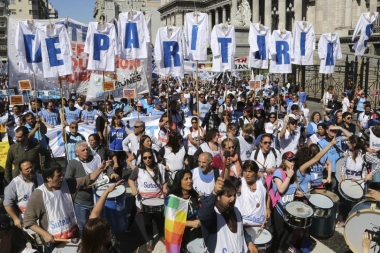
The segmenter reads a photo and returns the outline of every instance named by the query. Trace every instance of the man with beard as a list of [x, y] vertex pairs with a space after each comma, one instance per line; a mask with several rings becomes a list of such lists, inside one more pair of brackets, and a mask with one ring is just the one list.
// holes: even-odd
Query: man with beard
[[72, 195], [78, 191], [86, 188], [93, 183], [108, 166], [109, 162], [103, 161], [100, 166], [91, 173], [79, 178], [68, 178], [64, 179], [64, 175], [62, 171], [62, 167], [58, 163], [54, 163], [49, 167], [42, 169], [42, 175], [44, 183], [33, 192], [28, 202], [24, 217], [24, 227], [30, 229], [40, 235], [48, 245], [52, 251], [56, 246], [55, 238], [68, 239], [78, 237], [78, 231], [77, 218], [74, 211]]
[[252, 241], [254, 240], [244, 231], [241, 213], [235, 205], [236, 197], [236, 190], [232, 182], [219, 177], [216, 182], [211, 194], [202, 200], [202, 205], [199, 211], [198, 217], [201, 223], [202, 234], [207, 248], [209, 252], [244, 252], [257, 253], [258, 251]]
[[68, 108], [67, 106], [64, 110], [64, 120], [65, 118], [64, 124], [67, 126], [69, 126], [71, 122], [79, 123], [81, 119], [81, 110], [73, 105], [75, 104], [75, 99], [69, 99], [68, 104]]
[[82, 96], [79, 96], [76, 101], [75, 107], [81, 110], [84, 110], [84, 100]]
[[[5, 173], [4, 177], [6, 182], [10, 183], [12, 179], [17, 176], [19, 169], [19, 165], [22, 160], [26, 159], [32, 162], [34, 166], [35, 171], [40, 171], [41, 168], [40, 165], [41, 162], [40, 157], [45, 156], [45, 166], [49, 164], [51, 160], [50, 152], [39, 144], [30, 140], [28, 137], [28, 129], [24, 126], [20, 126], [15, 133], [15, 138], [17, 143], [11, 146], [8, 152], [7, 157], [5, 168]], [[12, 164], [15, 167], [12, 171]]]
[[5, 192], [4, 205], [5, 209], [8, 214], [12, 219], [15, 226], [21, 229], [23, 228], [22, 221], [23, 217], [29, 198], [34, 190], [40, 185], [44, 183], [41, 175], [35, 173], [34, 168], [30, 160], [25, 159], [20, 161], [19, 166], [19, 175], [12, 180], [10, 184], [6, 187]]

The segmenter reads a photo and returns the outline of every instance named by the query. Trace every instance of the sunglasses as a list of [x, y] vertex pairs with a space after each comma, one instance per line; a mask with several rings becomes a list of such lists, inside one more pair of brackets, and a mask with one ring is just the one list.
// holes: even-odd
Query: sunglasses
[[143, 126], [141, 126], [133, 126], [133, 128], [139, 128]]
[[142, 158], [144, 159], [142, 160], [149, 160], [147, 159], [151, 160], [152, 158], [152, 156], [147, 156]]
[[197, 124], [199, 122], [190, 122], [193, 124]]
[[78, 129], [78, 127], [70, 127], [70, 129]]
[[234, 149], [234, 146], [229, 146], [228, 149]]
[[269, 145], [267, 144], [271, 145], [273, 143], [269, 141], [265, 141], [267, 142], [261, 142], [265, 145]]
[[350, 120], [352, 119], [352, 117], [348, 117], [345, 119]]

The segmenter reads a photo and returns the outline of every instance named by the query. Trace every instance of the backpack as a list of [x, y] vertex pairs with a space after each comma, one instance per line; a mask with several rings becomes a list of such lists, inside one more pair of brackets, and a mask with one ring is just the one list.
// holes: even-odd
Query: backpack
[[[261, 149], [256, 149], [254, 157], [254, 160], [257, 160], [258, 154], [260, 150]], [[270, 149], [274, 155], [275, 157], [275, 159], [277, 159], [277, 155], [275, 150], [272, 146], [271, 149]]]
[[[268, 195], [270, 196], [271, 202], [271, 207], [273, 208], [280, 200], [281, 196], [278, 192], [274, 192], [273, 187], [273, 174], [268, 174], [265, 179], [268, 191]], [[280, 169], [282, 174], [281, 178], [283, 182], [286, 178], [286, 175], [283, 169], [282, 168], [278, 168], [279, 171]]]

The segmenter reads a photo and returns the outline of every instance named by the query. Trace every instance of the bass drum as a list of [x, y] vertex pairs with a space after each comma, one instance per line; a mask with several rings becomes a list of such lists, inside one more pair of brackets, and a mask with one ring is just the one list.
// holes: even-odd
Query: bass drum
[[338, 182], [342, 181], [341, 180], [340, 168], [342, 167], [344, 160], [345, 157], [343, 156], [339, 158], [336, 163], [336, 169], [335, 176]]
[[[367, 200], [363, 200], [354, 206], [349, 215], [346, 221], [344, 231], [344, 236], [345, 240], [351, 251], [356, 252], [362, 252], [362, 242], [363, 234], [366, 229], [372, 230], [373, 228], [380, 227], [380, 204], [372, 201]], [[371, 241], [370, 248], [375, 247], [375, 242]]]
[[324, 189], [315, 189], [311, 191], [312, 194], [316, 194], [315, 193], [324, 195], [328, 197], [332, 200], [334, 204], [332, 208], [331, 209], [330, 216], [326, 217], [318, 217], [314, 216], [313, 219], [312, 224], [309, 229], [310, 234], [315, 237], [323, 238], [327, 238], [331, 237], [334, 233], [335, 232], [336, 216], [338, 208], [339, 202], [339, 196], [330, 191], [328, 191]]

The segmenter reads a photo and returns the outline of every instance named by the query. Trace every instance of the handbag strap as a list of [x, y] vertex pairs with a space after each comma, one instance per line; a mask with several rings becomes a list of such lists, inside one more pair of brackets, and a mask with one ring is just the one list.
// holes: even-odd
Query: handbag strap
[[163, 189], [157, 182], [153, 177], [149, 171], [147, 171], [150, 176], [160, 190], [161, 193], [163, 193]]

